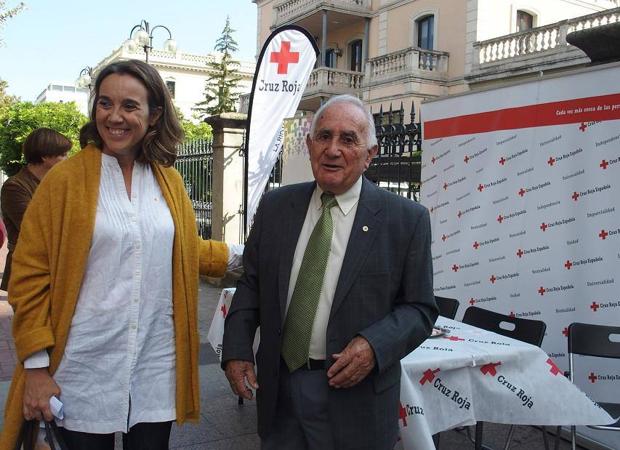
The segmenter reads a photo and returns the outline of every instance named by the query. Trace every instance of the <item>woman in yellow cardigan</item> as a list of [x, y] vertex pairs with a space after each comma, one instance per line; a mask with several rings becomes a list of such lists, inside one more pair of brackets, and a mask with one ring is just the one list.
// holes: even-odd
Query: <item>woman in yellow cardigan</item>
[[14, 309], [13, 330], [20, 365], [14, 375], [6, 405], [4, 431], [0, 439], [0, 449], [12, 449], [24, 419], [53, 420], [49, 399], [62, 401], [63, 411], [54, 415], [69, 449], [114, 449], [114, 432], [122, 431], [125, 449], [167, 449], [171, 423], [199, 420], [197, 301], [199, 273], [222, 277], [228, 266], [229, 250], [225, 243], [201, 240], [197, 235], [194, 213], [179, 173], [172, 166], [182, 133], [166, 86], [155, 69], [139, 60], [113, 63], [98, 73], [90, 121], [81, 131], [82, 152], [55, 167], [41, 183], [23, 220], [20, 238], [14, 256], [8, 296]]

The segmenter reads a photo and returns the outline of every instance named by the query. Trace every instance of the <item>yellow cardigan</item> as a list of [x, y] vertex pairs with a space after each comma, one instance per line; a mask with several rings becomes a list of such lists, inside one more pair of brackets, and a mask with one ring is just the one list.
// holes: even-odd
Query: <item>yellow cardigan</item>
[[[50, 356], [50, 373], [54, 373], [62, 359], [89, 253], [95, 221], [101, 170], [101, 151], [93, 146], [87, 146], [78, 154], [53, 168], [42, 181], [24, 217], [15, 253], [9, 287], [9, 299], [14, 309], [13, 332], [19, 362], [38, 351], [48, 349]], [[228, 250], [224, 243], [203, 240], [198, 237], [194, 213], [180, 174], [174, 169], [154, 164], [152, 168], [170, 210], [175, 226], [172, 263], [173, 285], [173, 305], [176, 347], [176, 410], [178, 423], [199, 420], [199, 398], [197, 305], [199, 273], [217, 277], [223, 276], [227, 268]], [[12, 450], [23, 421], [22, 402], [25, 378], [22, 364], [17, 364], [5, 406], [4, 430], [0, 436], [0, 450]]]

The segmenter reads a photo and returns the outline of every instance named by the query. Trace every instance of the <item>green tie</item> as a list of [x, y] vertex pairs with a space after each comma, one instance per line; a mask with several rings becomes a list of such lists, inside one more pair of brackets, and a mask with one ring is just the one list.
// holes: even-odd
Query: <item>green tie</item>
[[310, 236], [300, 268], [285, 321], [282, 349], [282, 356], [291, 372], [305, 364], [308, 359], [311, 333], [322, 287], [331, 244], [333, 225], [330, 209], [338, 204], [333, 194], [323, 193], [321, 197], [322, 205], [322, 213]]

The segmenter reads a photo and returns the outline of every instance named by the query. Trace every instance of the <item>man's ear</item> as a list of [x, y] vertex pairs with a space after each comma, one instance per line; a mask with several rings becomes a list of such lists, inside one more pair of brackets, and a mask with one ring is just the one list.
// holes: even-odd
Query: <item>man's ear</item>
[[374, 145], [369, 149], [368, 150], [367, 158], [365, 162], [365, 169], [368, 169], [369, 166], [372, 161], [372, 160], [376, 155], [378, 151], [378, 145]]
[[150, 112], [149, 121], [149, 126], [152, 126], [158, 121], [162, 114], [162, 107], [156, 107]]
[[310, 149], [312, 141], [312, 139], [309, 133], [306, 136], [306, 143], [309, 156], [310, 154]]

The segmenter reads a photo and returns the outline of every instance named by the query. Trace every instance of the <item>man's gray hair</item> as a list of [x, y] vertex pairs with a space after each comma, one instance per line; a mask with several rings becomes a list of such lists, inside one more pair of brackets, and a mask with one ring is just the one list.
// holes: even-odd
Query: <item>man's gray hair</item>
[[359, 98], [348, 94], [345, 94], [332, 97], [318, 109], [313, 118], [310, 130], [310, 136], [314, 137], [317, 122], [322, 113], [331, 106], [343, 103], [353, 105], [363, 112], [367, 122], [366, 127], [367, 136], [366, 137], [368, 148], [369, 149], [377, 145], [376, 131], [373, 118], [366, 106]]

